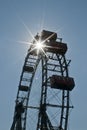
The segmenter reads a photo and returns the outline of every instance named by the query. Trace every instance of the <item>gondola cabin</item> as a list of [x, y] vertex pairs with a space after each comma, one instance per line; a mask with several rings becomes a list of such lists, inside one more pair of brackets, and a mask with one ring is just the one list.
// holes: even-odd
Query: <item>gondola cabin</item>
[[57, 42], [55, 42], [51, 41], [53, 42], [47, 42], [46, 44], [46, 48], [47, 52], [56, 53], [57, 54], [64, 55], [67, 51], [67, 44], [65, 43], [55, 41]]
[[59, 76], [57, 75], [52, 75], [52, 77], [50, 77], [50, 80], [51, 88], [64, 90], [68, 90], [71, 91], [74, 87], [75, 86], [74, 79], [70, 77]]
[[44, 29], [41, 33], [41, 40], [44, 41], [44, 40], [46, 41], [50, 40], [48, 41], [56, 41], [57, 37], [57, 33], [45, 30]]

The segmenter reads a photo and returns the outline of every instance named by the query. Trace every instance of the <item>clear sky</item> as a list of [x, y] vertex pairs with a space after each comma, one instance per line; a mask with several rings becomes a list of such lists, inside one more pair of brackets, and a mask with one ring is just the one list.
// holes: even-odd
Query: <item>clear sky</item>
[[76, 85], [75, 89], [71, 92], [71, 99], [74, 106], [74, 108], [71, 113], [70, 116], [69, 130], [83, 130], [87, 129], [87, 101], [86, 103], [87, 97], [87, 43], [87, 1], [85, 0], [0, 0], [0, 130], [9, 130], [12, 123], [13, 114], [14, 110], [14, 103], [16, 98], [17, 88], [24, 60], [25, 57], [29, 46], [25, 44], [18, 43], [17, 41], [31, 41], [31, 38], [32, 39], [24, 25], [24, 23], [26, 24], [29, 29], [34, 35], [42, 29], [45, 29], [58, 32], [58, 36], [62, 37], [64, 42], [66, 42], [68, 46], [67, 58], [71, 59], [72, 61], [70, 67], [70, 76], [74, 77]]

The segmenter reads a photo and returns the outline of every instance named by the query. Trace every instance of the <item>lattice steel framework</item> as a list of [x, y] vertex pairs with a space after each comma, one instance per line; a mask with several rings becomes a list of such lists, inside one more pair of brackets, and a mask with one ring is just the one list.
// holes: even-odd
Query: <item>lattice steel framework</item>
[[[70, 60], [66, 60], [65, 55], [65, 53], [56, 53], [55, 49], [54, 47], [54, 51], [49, 51], [47, 48], [45, 51], [46, 55], [42, 52], [41, 52], [37, 55], [36, 53], [31, 51], [31, 47], [30, 47], [27, 54], [22, 71], [20, 78], [16, 100], [13, 121], [12, 125], [10, 130], [67, 130], [68, 123], [69, 109], [73, 108], [73, 107], [70, 103], [70, 90], [62, 89], [55, 89], [51, 87], [50, 78], [53, 75], [58, 75], [62, 77], [69, 77], [68, 71], [68, 67], [70, 62]], [[62, 44], [62, 40], [60, 38], [59, 40], [59, 44]], [[36, 91], [34, 90], [39, 91], [36, 93], [32, 91]], [[28, 115], [29, 111], [31, 113]], [[47, 41], [46, 41], [44, 42], [49, 42]], [[33, 100], [34, 98], [34, 102]], [[32, 115], [33, 113], [33, 117]], [[28, 127], [27, 125], [28, 123]]]

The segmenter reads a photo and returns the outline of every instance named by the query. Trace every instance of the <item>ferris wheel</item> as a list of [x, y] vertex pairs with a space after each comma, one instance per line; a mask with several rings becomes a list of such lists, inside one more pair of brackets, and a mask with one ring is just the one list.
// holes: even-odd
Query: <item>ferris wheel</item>
[[57, 37], [57, 33], [45, 30], [44, 30], [39, 34], [37, 34], [34, 38], [25, 58], [25, 59], [22, 71], [20, 78], [17, 95], [16, 99], [15, 106], [13, 121], [12, 125], [10, 130], [68, 130], [68, 122], [69, 112], [72, 107], [73, 109], [73, 107], [70, 103], [70, 93], [71, 92], [75, 85], [74, 80], [71, 76], [70, 78], [68, 72], [68, 67], [70, 63], [71, 60], [67, 60], [65, 56], [65, 55], [67, 51], [67, 44], [62, 42], [62, 38]]

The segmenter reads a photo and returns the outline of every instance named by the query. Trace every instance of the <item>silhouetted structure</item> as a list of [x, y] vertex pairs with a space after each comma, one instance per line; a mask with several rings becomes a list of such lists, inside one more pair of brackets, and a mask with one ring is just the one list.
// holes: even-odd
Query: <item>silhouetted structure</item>
[[[68, 67], [70, 63], [71, 60], [66, 60], [65, 55], [67, 51], [67, 44], [62, 42], [62, 38], [57, 38], [57, 33], [44, 30], [41, 33], [36, 35], [34, 40], [28, 51], [24, 64], [20, 78], [17, 95], [16, 101], [18, 101], [16, 103], [13, 121], [12, 125], [11, 130], [29, 130], [26, 128], [27, 120], [27, 114], [29, 110], [30, 112], [30, 117], [29, 115], [30, 120], [28, 122], [29, 127], [30, 125], [30, 130], [67, 130], [69, 111], [69, 109], [74, 107], [70, 104], [70, 92], [74, 87], [75, 85], [74, 80], [71, 76], [70, 78], [68, 72]], [[41, 91], [40, 100], [38, 106], [32, 105], [31, 107], [30, 103], [32, 102], [31, 100], [33, 97], [31, 93], [33, 90], [33, 84], [35, 73], [39, 64], [41, 64], [41, 72], [40, 74], [42, 83], [41, 84]], [[43, 45], [43, 49], [42, 47], [37, 54], [37, 49], [35, 46], [38, 41], [39, 39]], [[37, 111], [37, 118], [35, 118], [35, 123], [34, 121], [33, 126], [30, 122], [34, 119], [35, 115], [31, 118], [31, 109], [34, 113], [34, 110]], [[40, 90], [38, 89], [38, 85], [36, 85], [36, 89]], [[37, 100], [36, 98], [35, 103]]]

